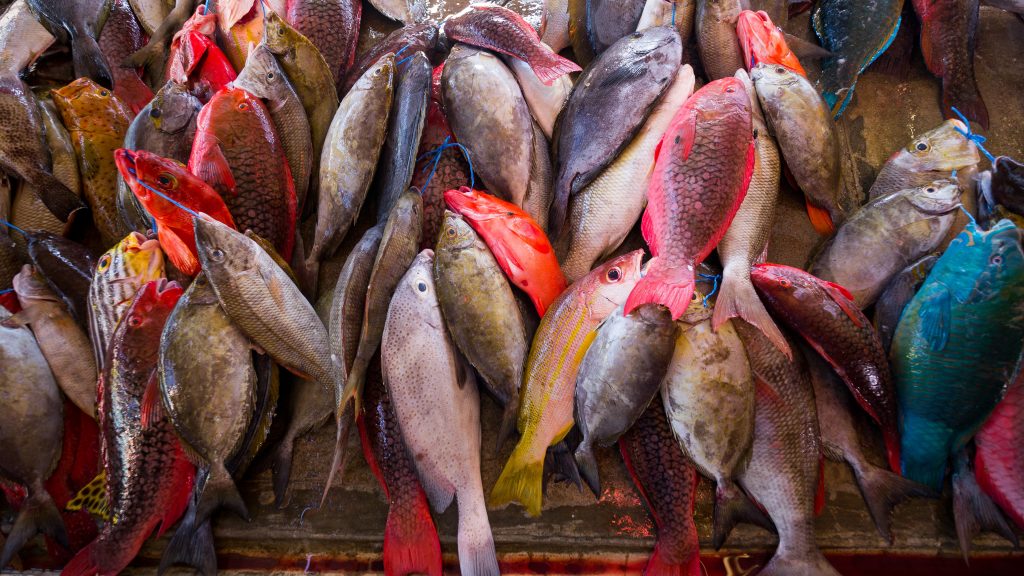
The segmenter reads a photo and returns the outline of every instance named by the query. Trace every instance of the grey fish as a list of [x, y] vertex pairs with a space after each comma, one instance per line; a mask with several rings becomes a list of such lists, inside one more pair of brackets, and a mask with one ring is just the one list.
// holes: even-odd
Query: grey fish
[[455, 349], [446, 331], [432, 277], [433, 253], [428, 249], [420, 253], [395, 287], [382, 337], [381, 354], [384, 383], [392, 399], [402, 435], [415, 463], [421, 483], [433, 509], [440, 514], [456, 499], [458, 507], [458, 553], [462, 574], [468, 576], [496, 576], [499, 572], [480, 476], [480, 433], [479, 394], [470, 372], [457, 358]]
[[954, 521], [958, 540], [965, 563], [969, 560], [973, 537], [983, 532], [992, 532], [1000, 535], [1013, 544], [1015, 548], [1019, 546], [1019, 540], [1013, 528], [990, 496], [982, 489], [977, 480], [966, 449], [961, 449], [954, 458], [951, 482], [953, 490], [953, 505]]
[[575, 389], [575, 420], [584, 438], [574, 453], [580, 474], [597, 497], [601, 496], [601, 489], [594, 449], [598, 446], [612, 446], [643, 413], [656, 395], [672, 359], [676, 341], [677, 327], [666, 307], [648, 305], [640, 307], [628, 316], [623, 316], [622, 305], [603, 321], [580, 366]]
[[60, 40], [69, 44], [71, 48], [75, 78], [88, 77], [106, 88], [113, 88], [113, 78], [110, 67], [97, 42], [103, 24], [110, 9], [110, 0], [27, 0], [29, 5], [48, 29]]
[[299, 213], [303, 210], [310, 183], [313, 149], [313, 145], [308, 118], [297, 93], [275, 58], [264, 44], [260, 44], [250, 51], [244, 66], [233, 84], [260, 98], [264, 99], [281, 140], [294, 183]]
[[939, 180], [923, 186], [897, 192], [871, 201], [849, 219], [828, 242], [812, 261], [809, 272], [822, 279], [841, 285], [852, 294], [857, 305], [864, 309], [873, 304], [892, 277], [921, 257], [936, 249], [949, 232], [958, 213], [956, 209], [960, 206], [960, 189], [955, 181]]
[[[156, 94], [154, 98], [138, 113], [129, 126], [124, 139], [124, 148], [134, 151], [143, 150], [184, 163], [188, 162], [196, 130], [196, 122], [202, 103], [189, 91], [187, 86], [169, 80]], [[142, 232], [154, 228], [152, 220], [119, 173], [118, 180], [117, 208], [124, 222], [134, 230]]]
[[616, 42], [581, 74], [559, 116], [552, 141], [555, 164], [555, 189], [549, 222], [550, 235], [558, 237], [565, 222], [569, 198], [595, 179], [619, 154], [635, 136], [661, 95], [675, 76], [681, 62], [682, 46], [678, 32], [660, 26], [632, 34]]
[[576, 61], [582, 66], [586, 66], [618, 40], [636, 31], [645, 4], [645, 0], [569, 0], [568, 5], [569, 20], [568, 27], [569, 36]]
[[417, 152], [424, 127], [432, 83], [432, 66], [423, 51], [409, 55], [410, 59], [396, 79], [392, 108], [388, 121], [387, 135], [381, 153], [377, 175], [378, 221], [385, 221], [397, 198], [410, 187], [416, 163]]
[[936, 180], [948, 178], [953, 171], [962, 171], [976, 166], [981, 161], [976, 145], [965, 137], [966, 127], [960, 120], [950, 119], [915, 139], [906, 146], [896, 151], [887, 161], [878, 174], [869, 191], [869, 199], [871, 200], [903, 190], [927, 185]]
[[465, 45], [457, 44], [446, 61], [441, 81], [444, 110], [456, 140], [469, 150], [474, 169], [492, 193], [521, 207], [527, 191], [532, 158], [532, 122], [528, 106], [514, 76], [499, 58], [492, 53]]
[[26, 84], [13, 72], [0, 71], [0, 115], [4, 120], [0, 125], [0, 170], [8, 174], [30, 183], [48, 209], [60, 220], [66, 222], [74, 212], [86, 206], [80, 198], [50, 172], [50, 153], [45, 143], [43, 123], [36, 98]]
[[533, 139], [532, 162], [529, 182], [523, 208], [533, 219], [541, 229], [547, 232], [548, 219], [553, 192], [553, 170], [550, 153], [550, 144], [542, 129], [536, 121], [533, 121]]
[[515, 76], [533, 118], [539, 124], [547, 138], [551, 138], [557, 117], [572, 91], [573, 83], [570, 75], [566, 74], [552, 81], [551, 85], [547, 85], [537, 77], [530, 65], [524, 61], [517, 58], [506, 56], [503, 59]]
[[7, 7], [0, 1], [0, 70], [9, 70], [17, 72], [26, 69], [56, 41], [53, 35], [38, 22], [25, 0], [17, 0]]
[[63, 433], [63, 401], [58, 387], [31, 331], [24, 327], [8, 327], [5, 323], [12, 315], [0, 305], [0, 395], [4, 400], [0, 405], [0, 476], [27, 488], [28, 498], [22, 506], [0, 554], [0, 567], [6, 567], [15, 553], [39, 532], [49, 535], [67, 548], [68, 540], [63, 521], [44, 483], [56, 466], [61, 453]]
[[740, 13], [746, 8], [744, 0], [698, 0], [696, 10], [695, 27], [698, 49], [708, 80], [713, 80], [733, 76], [738, 69], [744, 68], [742, 52], [736, 33], [736, 22]]
[[251, 342], [232, 322], [222, 309], [216, 294], [204, 274], [200, 273], [177, 303], [165, 325], [160, 340], [158, 368], [158, 381], [168, 415], [190, 458], [198, 466], [209, 470], [198, 501], [195, 522], [202, 523], [217, 509], [223, 507], [248, 520], [248, 511], [227, 468], [227, 463], [240, 449], [255, 408], [256, 373], [252, 364]]
[[879, 335], [884, 351], [889, 352], [895, 331], [906, 305], [912, 299], [934, 265], [938, 259], [938, 254], [928, 254], [916, 262], [908, 266], [891, 278], [875, 302], [875, 308], [873, 323]]

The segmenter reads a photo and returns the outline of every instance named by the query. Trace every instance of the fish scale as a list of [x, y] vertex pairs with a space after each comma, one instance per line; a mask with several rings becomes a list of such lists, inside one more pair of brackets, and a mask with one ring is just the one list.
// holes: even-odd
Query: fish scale
[[997, 406], [975, 438], [976, 447], [975, 466], [977, 479], [983, 490], [1011, 517], [1018, 527], [1024, 527], [1024, 449], [1024, 376], [1024, 372], [1020, 372], [1010, 386], [1006, 396]]
[[341, 84], [354, 60], [359, 33], [362, 8], [362, 2], [358, 0], [289, 0], [285, 18], [296, 30], [308, 38], [320, 52], [329, 66], [336, 84]]

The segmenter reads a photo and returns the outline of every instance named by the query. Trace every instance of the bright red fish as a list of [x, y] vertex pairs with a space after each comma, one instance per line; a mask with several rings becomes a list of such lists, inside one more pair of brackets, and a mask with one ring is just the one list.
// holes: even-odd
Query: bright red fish
[[648, 188], [648, 203], [642, 219], [642, 233], [654, 257], [650, 262], [647, 275], [638, 282], [625, 304], [625, 315], [646, 302], [661, 304], [671, 309], [673, 319], [678, 319], [686, 311], [694, 290], [694, 269], [718, 244], [736, 213], [746, 194], [753, 170], [755, 157], [750, 100], [742, 82], [733, 76], [711, 82], [691, 96], [675, 116], [655, 151], [655, 165]]
[[745, 10], [740, 13], [737, 23], [737, 32], [744, 55], [744, 63], [749, 71], [760, 63], [780, 65], [796, 72], [805, 77], [806, 73], [795, 54], [791, 51], [786, 42], [784, 32], [773, 23], [767, 13], [763, 11], [754, 12], [750, 10]]
[[114, 82], [114, 94], [130, 107], [133, 113], [137, 114], [155, 95], [140, 77], [140, 70], [121, 66], [121, 62], [146, 44], [146, 38], [128, 0], [116, 0], [110, 4], [110, 12], [102, 29], [98, 42], [101, 50], [111, 64], [111, 72]]
[[527, 213], [515, 205], [480, 191], [463, 186], [457, 190], [445, 191], [445, 200], [450, 209], [462, 215], [481, 236], [512, 283], [528, 294], [533, 302], [539, 315], [543, 317], [548, 307], [567, 287], [567, 283], [558, 263], [549, 240], [544, 232]]
[[61, 573], [67, 576], [86, 576], [118, 573], [130, 563], [159, 524], [158, 538], [182, 516], [191, 493], [195, 469], [186, 457], [172, 425], [163, 409], [156, 373], [160, 335], [168, 317], [183, 292], [178, 284], [161, 279], [144, 284], [115, 331], [107, 355], [106, 368], [100, 378], [98, 411], [107, 497], [111, 519], [102, 526], [98, 537], [72, 559]]
[[975, 437], [976, 446], [975, 469], [978, 482], [982, 489], [1009, 515], [1019, 528], [1024, 529], [1024, 371], [1020, 371], [1006, 395]]
[[235, 229], [234, 221], [224, 201], [216, 191], [199, 178], [190, 173], [183, 164], [143, 150], [135, 151], [120, 148], [114, 152], [114, 158], [120, 172], [135, 196], [157, 223], [157, 235], [162, 249], [177, 269], [190, 276], [195, 276], [201, 270], [197, 255], [192, 214], [175, 205], [170, 201], [151, 191], [154, 189], [195, 212], [203, 213]]
[[213, 40], [216, 29], [216, 17], [213, 13], [206, 14], [204, 5], [200, 4], [193, 15], [173, 37], [166, 72], [167, 79], [188, 85], [190, 89], [200, 86], [206, 87], [209, 94], [213, 94], [237, 78], [237, 73], [225, 55]]

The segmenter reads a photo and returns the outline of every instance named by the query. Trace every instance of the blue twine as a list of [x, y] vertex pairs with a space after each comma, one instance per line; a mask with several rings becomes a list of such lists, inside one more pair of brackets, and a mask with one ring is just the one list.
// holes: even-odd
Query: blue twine
[[197, 218], [199, 218], [200, 214], [188, 207], [180, 203], [161, 192], [155, 189], [138, 179], [135, 170], [129, 168], [128, 170], [131, 175], [136, 177], [136, 181], [142, 186], [170, 203], [174, 206], [184, 211]]
[[211, 0], [206, 0], [206, 2], [204, 6], [204, 15], [206, 14], [210, 14], [210, 6]]
[[9, 288], [9, 289], [0, 290], [0, 295], [2, 295], [14, 292], [15, 291], [13, 288]]
[[397, 58], [401, 56], [404, 51], [408, 49], [412, 46], [412, 42], [408, 43], [395, 53], [395, 57]]
[[266, 8], [264, 0], [258, 0], [261, 8], [262, 14], [263, 19], [266, 20]]
[[704, 279], [713, 281], [713, 286], [711, 291], [705, 295], [702, 301], [702, 305], [706, 308], [708, 307], [708, 302], [711, 297], [716, 294], [719, 288], [719, 283], [723, 276], [720, 274], [712, 275], [700, 273], [696, 275]]
[[8, 221], [0, 218], [0, 224], [6, 225], [8, 227], [17, 232], [26, 238], [28, 237], [27, 233], [22, 229]]
[[676, 0], [672, 0], [672, 18], [671, 22], [673, 27], [675, 27], [676, 23], [676, 14], [677, 2]]
[[970, 122], [964, 114], [955, 107], [951, 107], [952, 110], [967, 127], [966, 131], [956, 128], [956, 131], [960, 133], [969, 140], [973, 142], [977, 147], [990, 162], [994, 164], [996, 158], [982, 145], [986, 142], [987, 138], [972, 131]]
[[975, 218], [965, 207], [962, 203], [957, 206], [968, 218], [973, 226], [978, 226]]
[[441, 156], [444, 150], [455, 147], [461, 150], [468, 163], [470, 179], [470, 188], [475, 188], [475, 174], [470, 153], [464, 145], [456, 142], [450, 142], [451, 136], [448, 136], [439, 147], [423, 154], [418, 159], [418, 161], [431, 156], [434, 156], [433, 164], [429, 175], [423, 186], [424, 191], [427, 188], [435, 172]]
[[399, 67], [413, 58], [415, 54], [414, 54], [400, 60], [396, 62], [396, 67]]

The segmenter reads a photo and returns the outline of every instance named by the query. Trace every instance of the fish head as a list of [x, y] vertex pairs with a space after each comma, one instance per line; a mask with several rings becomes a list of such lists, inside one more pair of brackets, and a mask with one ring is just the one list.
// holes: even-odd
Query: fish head
[[194, 95], [190, 93], [186, 85], [169, 80], [156, 94], [148, 107], [148, 120], [154, 128], [165, 134], [180, 134], [194, 123], [194, 119], [201, 108], [201, 103]]
[[177, 206], [168, 199], [188, 207], [196, 211], [219, 215], [227, 211], [226, 206], [220, 196], [205, 182], [191, 173], [184, 164], [144, 150], [134, 151], [119, 149], [114, 153], [115, 163], [136, 197], [149, 213], [160, 223], [167, 224], [173, 221], [191, 220], [188, 212]]
[[82, 129], [102, 122], [110, 115], [108, 111], [117, 107], [125, 108], [123, 104], [118, 101], [110, 89], [103, 87], [88, 77], [81, 77], [61, 88], [51, 92], [54, 103], [60, 112], [66, 127], [69, 131]]
[[946, 121], [938, 127], [923, 134], [902, 150], [902, 154], [908, 158], [916, 171], [937, 171], [950, 172], [977, 165], [980, 161], [979, 153], [976, 145], [966, 137], [967, 128], [961, 120], [951, 119]]
[[288, 91], [287, 80], [273, 54], [265, 43], [260, 43], [251, 50], [246, 60], [245, 65], [234, 82], [235, 86], [242, 88], [256, 95], [264, 98], [275, 99], [283, 95]]
[[791, 51], [786, 42], [784, 32], [773, 23], [767, 13], [762, 11], [743, 10], [737, 20], [737, 33], [744, 55], [744, 64], [751, 70], [759, 64], [772, 65], [779, 65], [805, 76], [806, 74], [795, 54]]
[[628, 48], [625, 59], [635, 61], [635, 66], [641, 66], [662, 84], [666, 84], [672, 80], [679, 66], [682, 56], [682, 41], [677, 30], [670, 26], [658, 26], [635, 32], [628, 37]]
[[465, 220], [462, 216], [446, 209], [444, 213], [443, 222], [437, 243], [437, 251], [447, 250], [454, 251], [461, 251], [472, 247], [480, 243], [479, 238], [473, 229]]
[[394, 54], [388, 53], [381, 58], [360, 77], [353, 86], [351, 91], [369, 91], [373, 92], [384, 91], [390, 94], [393, 89], [396, 66], [396, 60]]
[[799, 74], [783, 65], [777, 64], [760, 63], [752, 68], [750, 75], [752, 80], [756, 85], [761, 87], [763, 92], [768, 94], [778, 90], [787, 88], [801, 82], [802, 78]]
[[956, 180], [943, 179], [934, 181], [927, 185], [907, 191], [907, 199], [915, 208], [927, 214], [945, 214], [960, 206], [961, 188]]
[[266, 253], [256, 241], [207, 215], [203, 214], [193, 219], [198, 257], [203, 270], [212, 276], [217, 275], [221, 276], [257, 269], [259, 256]]
[[434, 250], [424, 248], [415, 258], [401, 281], [399, 289], [414, 298], [428, 302], [433, 302], [436, 306], [436, 297], [433, 276]]
[[717, 112], [736, 110], [742, 110], [749, 113], [751, 106], [751, 101], [743, 81], [735, 77], [726, 77], [713, 81], [706, 85], [698, 92], [702, 94], [702, 101], [709, 103], [700, 107], [700, 111], [705, 113], [713, 110]]
[[132, 342], [139, 346], [150, 348], [149, 353], [155, 356], [161, 333], [165, 323], [184, 291], [178, 283], [161, 278], [144, 283], [136, 293], [131, 305], [122, 318], [117, 329], [122, 342]]
[[92, 283], [104, 283], [113, 284], [129, 282], [137, 285], [164, 277], [164, 258], [158, 241], [133, 231], [98, 259]]
[[581, 285], [577, 293], [586, 301], [591, 316], [597, 318], [605, 318], [619, 306], [623, 304], [642, 275], [642, 267], [643, 250], [637, 250], [609, 260], [594, 269], [578, 281]]
[[264, 33], [262, 42], [272, 53], [280, 55], [292, 49], [297, 41], [297, 32], [280, 16], [276, 13], [272, 12], [268, 12], [264, 24]]
[[822, 288], [827, 284], [833, 286], [849, 300], [854, 299], [845, 288], [824, 281], [801, 269], [778, 264], [763, 263], [752, 266], [751, 279], [759, 295], [763, 298], [770, 309], [781, 315], [790, 317], [797, 324], [802, 310], [823, 307], [830, 298]]
[[20, 272], [13, 277], [13, 286], [19, 301], [23, 307], [26, 307], [34, 301], [38, 301], [61, 302], [60, 298], [51, 289], [41, 274], [39, 274], [34, 266], [26, 264], [22, 268]]
[[930, 277], [943, 278], [946, 286], [960, 302], [985, 300], [999, 293], [1001, 289], [1012, 286], [1019, 290], [1024, 287], [1024, 251], [1022, 251], [1020, 230], [1011, 220], [1002, 219], [987, 230], [982, 230], [973, 222], [967, 224], [964, 229], [950, 244], [937, 263]]

